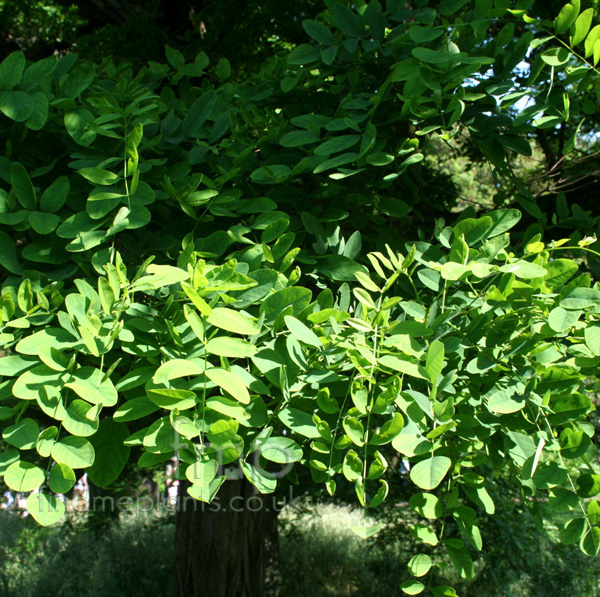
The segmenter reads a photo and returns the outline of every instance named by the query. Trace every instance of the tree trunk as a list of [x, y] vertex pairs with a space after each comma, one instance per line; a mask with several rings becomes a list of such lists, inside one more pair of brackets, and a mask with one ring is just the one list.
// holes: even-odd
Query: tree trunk
[[263, 499], [245, 478], [225, 481], [213, 503], [205, 504], [190, 497], [187, 493], [187, 481], [180, 481], [176, 524], [175, 575], [173, 597], [259, 597], [264, 595], [265, 567], [265, 545], [266, 513]]

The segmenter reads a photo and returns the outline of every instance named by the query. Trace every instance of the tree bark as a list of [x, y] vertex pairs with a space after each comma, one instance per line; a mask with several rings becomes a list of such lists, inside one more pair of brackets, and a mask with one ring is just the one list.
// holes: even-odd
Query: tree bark
[[245, 478], [225, 481], [213, 503], [205, 504], [190, 497], [187, 493], [187, 481], [180, 481], [176, 524], [175, 575], [173, 597], [261, 597], [264, 593], [265, 569], [265, 546], [266, 512], [263, 499]]

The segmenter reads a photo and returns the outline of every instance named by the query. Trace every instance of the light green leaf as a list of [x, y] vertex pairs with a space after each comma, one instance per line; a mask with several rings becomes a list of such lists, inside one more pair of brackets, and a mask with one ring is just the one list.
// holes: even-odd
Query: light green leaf
[[117, 174], [101, 168], [96, 168], [89, 167], [85, 168], [82, 168], [79, 172], [82, 176], [91, 182], [98, 185], [112, 185], [118, 182], [121, 178]]
[[555, 20], [554, 25], [556, 33], [561, 34], [567, 31], [575, 22], [579, 14], [580, 6], [580, 0], [574, 0], [572, 4], [566, 4], [563, 6]]
[[87, 416], [93, 407], [89, 403], [75, 398], [67, 407], [66, 414], [62, 422], [65, 429], [74, 436], [87, 437], [94, 434], [98, 429], [99, 424], [98, 420], [89, 420]]
[[168, 384], [169, 381], [183, 377], [203, 375], [205, 368], [205, 364], [203, 360], [172, 359], [162, 364], [155, 372], [152, 379], [155, 384]]
[[302, 343], [321, 349], [323, 348], [323, 344], [317, 335], [299, 320], [291, 316], [285, 316], [285, 322], [287, 327], [294, 337], [298, 339]]
[[362, 424], [357, 418], [348, 416], [343, 419], [343, 427], [347, 435], [349, 436], [353, 443], [359, 446], [363, 446], [365, 442], [365, 433], [364, 428]]
[[520, 411], [524, 408], [526, 403], [523, 397], [519, 396], [515, 393], [510, 393], [503, 389], [498, 389], [491, 394], [487, 399], [487, 406], [491, 412], [499, 414], [508, 414]]
[[57, 463], [52, 468], [49, 480], [50, 489], [55, 493], [64, 494], [68, 493], [72, 488], [76, 481], [76, 476], [72, 468], [64, 464]]
[[207, 342], [206, 347], [207, 352], [214, 355], [236, 358], [245, 358], [253, 356], [257, 351], [257, 347], [240, 338], [236, 338], [225, 336], [221, 336], [212, 339]]
[[208, 323], [231, 332], [246, 335], [254, 335], [259, 333], [260, 329], [256, 323], [250, 317], [246, 316], [239, 312], [228, 308], [217, 308], [212, 310], [207, 319]]
[[95, 453], [91, 443], [84, 438], [80, 437], [69, 436], [55, 443], [52, 449], [52, 458], [58, 463], [64, 464], [74, 469], [81, 468], [88, 468], [94, 463]]
[[217, 474], [219, 466], [218, 461], [204, 457], [189, 465], [186, 470], [186, 476], [189, 481], [195, 485], [206, 486], [211, 483]]
[[295, 433], [311, 439], [316, 439], [321, 437], [314, 422], [311, 415], [308, 413], [292, 407], [285, 407], [278, 413], [278, 417], [283, 424]]
[[383, 526], [382, 522], [374, 525], [368, 526], [366, 524], [361, 526], [357, 525], [350, 526], [350, 529], [353, 533], [362, 539], [365, 540], [375, 535], [380, 531]]
[[556, 307], [549, 313], [548, 320], [549, 326], [555, 331], [561, 333], [570, 328], [579, 318], [582, 312], [574, 310], [566, 310], [561, 307]]
[[561, 307], [568, 310], [576, 310], [587, 309], [595, 306], [600, 305], [600, 291], [591, 288], [575, 287], [567, 292], [564, 297], [560, 302]]
[[451, 467], [452, 462], [449, 457], [441, 456], [435, 456], [421, 461], [412, 467], [410, 474], [411, 480], [419, 487], [426, 490], [430, 490], [436, 488], [444, 478]]
[[256, 486], [261, 494], [271, 493], [276, 490], [277, 480], [271, 474], [243, 460], [240, 460], [242, 470], [245, 476], [252, 484]]
[[34, 490], [44, 483], [45, 477], [43, 470], [39, 467], [29, 462], [23, 461], [17, 461], [10, 465], [6, 470], [4, 474], [4, 483], [11, 489], [17, 492], [29, 492]]
[[528, 279], [544, 277], [548, 274], [547, 270], [539, 265], [522, 260], [520, 260], [500, 266], [499, 271], [510, 273], [514, 274], [517, 278], [524, 279]]
[[408, 563], [408, 568], [411, 575], [416, 577], [420, 577], [424, 576], [428, 573], [431, 568], [433, 563], [429, 555], [423, 554], [418, 554], [413, 556]]
[[434, 495], [429, 493], [419, 493], [411, 496], [409, 500], [409, 504], [412, 509], [420, 515], [429, 519], [435, 519], [439, 518], [443, 515], [444, 509], [442, 504], [438, 498]]
[[30, 418], [24, 418], [17, 423], [4, 429], [2, 435], [3, 439], [9, 444], [21, 450], [29, 450], [34, 448], [40, 431], [37, 422]]
[[225, 391], [243, 404], [248, 404], [250, 401], [250, 397], [245, 383], [237, 376], [231, 372], [221, 368], [211, 368], [206, 370], [207, 377]]
[[65, 513], [65, 503], [56, 496], [39, 492], [30, 495], [27, 499], [26, 506], [27, 510], [39, 525], [48, 526], [58, 523], [63, 517]]
[[425, 368], [429, 377], [430, 382], [436, 387], [438, 378], [441, 374], [444, 367], [445, 347], [441, 341], [436, 340], [430, 344], [427, 353]]
[[576, 46], [583, 41], [584, 41], [590, 30], [595, 9], [590, 7], [582, 12], [577, 18], [573, 26], [570, 41], [572, 47]]
[[99, 370], [92, 367], [82, 367], [72, 373], [71, 382], [64, 384], [76, 393], [83, 399], [92, 404], [100, 404], [107, 407], [114, 406], [117, 402], [117, 392], [110, 378], [104, 380], [104, 374]]

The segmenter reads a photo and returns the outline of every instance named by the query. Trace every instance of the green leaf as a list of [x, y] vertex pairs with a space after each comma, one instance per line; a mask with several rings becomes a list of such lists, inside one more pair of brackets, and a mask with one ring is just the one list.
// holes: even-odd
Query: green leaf
[[580, 544], [580, 548], [583, 553], [587, 555], [592, 557], [598, 555], [600, 548], [600, 527], [594, 526], [586, 532], [586, 533], [582, 538]]
[[459, 573], [461, 577], [470, 580], [474, 577], [474, 571], [473, 562], [470, 553], [462, 541], [458, 539], [445, 539], [444, 544], [449, 556], [455, 568]]
[[79, 173], [85, 178], [91, 182], [98, 185], [112, 185], [118, 182], [121, 178], [117, 174], [101, 168], [86, 167], [79, 170]]
[[408, 31], [409, 36], [411, 40], [417, 43], [426, 43], [434, 40], [438, 38], [444, 34], [444, 29], [441, 27], [433, 28], [425, 27], [418, 25], [412, 25]]
[[240, 338], [236, 338], [225, 336], [221, 336], [212, 339], [207, 342], [206, 347], [207, 352], [214, 355], [236, 358], [245, 358], [253, 356], [257, 351], [257, 347]]
[[438, 498], [432, 494], [426, 493], [419, 493], [411, 496], [409, 503], [410, 507], [421, 516], [430, 519], [438, 519], [443, 515], [444, 509], [442, 504]]
[[260, 308], [260, 315], [264, 315], [264, 323], [267, 325], [273, 325], [279, 315], [291, 307], [293, 315], [296, 315], [302, 311], [309, 305], [312, 294], [309, 289], [295, 286], [283, 289], [269, 296], [262, 304]]
[[87, 126], [94, 120], [94, 116], [89, 110], [81, 109], [77, 109], [77, 110], [66, 112], [64, 116], [64, 123], [68, 133], [78, 144], [86, 147], [91, 145], [94, 141], [97, 133]]
[[0, 453], [0, 476], [4, 475], [8, 467], [12, 464], [19, 461], [19, 451], [14, 449], [10, 448]]
[[449, 457], [441, 456], [434, 456], [428, 459], [423, 460], [413, 466], [410, 472], [410, 477], [413, 482], [422, 489], [429, 490], [436, 488], [444, 478], [450, 469], [452, 462]]
[[586, 344], [595, 356], [600, 356], [600, 326], [587, 325], [589, 326], [584, 329], [584, 335]]
[[75, 398], [67, 407], [66, 414], [62, 422], [65, 429], [72, 435], [83, 437], [87, 437], [94, 434], [98, 429], [99, 422], [96, 420], [90, 420], [87, 416], [93, 408], [89, 403]]
[[303, 457], [303, 453], [302, 449], [293, 439], [285, 437], [271, 437], [253, 446], [253, 449], [258, 449], [262, 457], [272, 462], [280, 464], [288, 464], [300, 461]]
[[526, 403], [523, 397], [519, 396], [515, 393], [510, 393], [506, 390], [502, 389], [496, 389], [487, 399], [487, 406], [490, 411], [499, 414], [508, 414], [520, 411], [524, 408]]
[[30, 418], [24, 418], [17, 423], [4, 429], [2, 435], [3, 439], [9, 444], [21, 450], [29, 450], [34, 448], [40, 431], [37, 422]]
[[114, 406], [117, 402], [117, 392], [111, 380], [109, 379], [104, 379], [104, 374], [99, 370], [92, 367], [82, 367], [71, 374], [71, 381], [64, 385], [71, 389], [83, 399], [92, 404], [100, 404], [107, 407]]
[[11, 52], [0, 64], [0, 90], [10, 90], [20, 83], [26, 63], [25, 54], [21, 51]]
[[365, 540], [377, 534], [383, 527], [383, 523], [380, 523], [369, 526], [363, 524], [362, 526], [356, 525], [351, 526], [350, 529], [353, 533], [362, 539]]
[[24, 461], [18, 461], [10, 465], [6, 470], [4, 474], [4, 483], [11, 489], [17, 492], [29, 492], [34, 490], [44, 483], [45, 477], [43, 470], [34, 464]]
[[226, 308], [217, 308], [212, 310], [207, 319], [208, 323], [231, 332], [246, 335], [254, 335], [259, 333], [260, 329], [253, 319], [235, 310]]
[[309, 131], [297, 130], [295, 131], [291, 131], [283, 135], [280, 139], [280, 144], [284, 147], [288, 148], [297, 147], [319, 141], [319, 136]]
[[176, 69], [178, 69], [185, 64], [185, 59], [182, 53], [178, 50], [170, 46], [165, 45], [165, 53], [168, 61], [170, 65]]
[[211, 90], [200, 96], [191, 106], [182, 124], [182, 129], [185, 135], [189, 137], [193, 137], [197, 135], [200, 129], [209, 118], [215, 107], [217, 99], [217, 91]]
[[387, 367], [413, 377], [421, 379], [426, 379], [422, 373], [422, 369], [417, 365], [405, 359], [400, 358], [393, 355], [384, 355], [378, 359], [378, 363], [382, 366]]
[[313, 439], [321, 438], [311, 414], [304, 411], [290, 407], [285, 407], [278, 413], [278, 417], [285, 426], [296, 434]]
[[0, 94], [0, 111], [9, 118], [17, 122], [22, 122], [26, 121], [32, 116], [34, 107], [34, 101], [32, 96], [22, 91], [2, 91]]
[[147, 386], [148, 397], [158, 407], [168, 410], [177, 410], [181, 411], [190, 409], [195, 407], [198, 401], [195, 392], [189, 390], [179, 389], [151, 388]]
[[192, 484], [202, 486], [206, 486], [211, 483], [216, 476], [218, 471], [219, 465], [217, 461], [212, 459], [204, 458], [190, 464], [186, 471], [186, 476]]
[[431, 568], [433, 563], [430, 556], [423, 554], [418, 554], [413, 556], [408, 563], [408, 568], [411, 575], [416, 577], [420, 577], [424, 576], [428, 573]]
[[240, 465], [245, 476], [262, 494], [271, 493], [276, 490], [277, 480], [271, 474], [243, 460], [240, 460]]
[[58, 463], [64, 464], [74, 469], [90, 467], [94, 463], [95, 453], [91, 443], [84, 438], [80, 437], [69, 436], [55, 443], [52, 449], [52, 458]]
[[401, 590], [408, 595], [417, 595], [423, 592], [425, 588], [424, 584], [420, 582], [415, 580], [410, 579], [402, 582], [400, 586]]
[[16, 274], [20, 274], [23, 272], [23, 268], [17, 256], [16, 251], [15, 244], [13, 240], [6, 232], [0, 231], [0, 253], [3, 257], [0, 261], [0, 266], [12, 273]]
[[36, 194], [28, 173], [24, 166], [18, 162], [14, 162], [11, 166], [11, 182], [18, 200], [23, 207], [28, 210], [34, 210], [36, 206]]
[[596, 43], [600, 38], [600, 25], [596, 25], [590, 32], [585, 40], [585, 57], [588, 58], [594, 55], [594, 48]]
[[250, 401], [250, 397], [246, 385], [238, 376], [231, 372], [221, 368], [211, 368], [206, 370], [207, 377], [225, 391], [232, 396], [242, 404], [248, 404]]
[[561, 34], [567, 31], [575, 22], [579, 14], [580, 6], [580, 0], [576, 0], [571, 4], [565, 4], [560, 11], [554, 22], [555, 31], [557, 34]]
[[33, 357], [17, 355], [11, 355], [0, 357], [0, 375], [7, 377], [15, 377], [26, 371], [40, 362], [37, 358]]
[[595, 289], [580, 287], [575, 287], [568, 291], [560, 302], [560, 307], [569, 310], [576, 310], [587, 309], [595, 306], [600, 305], [600, 291]]
[[215, 68], [215, 74], [217, 78], [223, 81], [227, 79], [231, 76], [231, 66], [229, 62], [226, 58], [220, 58]]
[[336, 25], [350, 38], [360, 38], [365, 30], [361, 19], [355, 12], [345, 5], [339, 4], [335, 4], [332, 10]]
[[[564, 47], [558, 48], [552, 48], [544, 52], [541, 56], [542, 61], [549, 65], [553, 67], [558, 67], [563, 65], [567, 63], [571, 57], [571, 53]], [[540, 121], [542, 119], [537, 119]]]
[[567, 522], [560, 533], [560, 539], [563, 544], [568, 545], [578, 542], [584, 537], [587, 529], [587, 520], [584, 518], [576, 518]]
[[37, 234], [46, 235], [54, 231], [60, 222], [60, 218], [58, 215], [50, 213], [34, 211], [29, 214], [29, 222], [34, 230]]
[[47, 122], [49, 111], [49, 105], [47, 95], [43, 92], [37, 92], [31, 95], [32, 107], [32, 115], [27, 119], [26, 124], [27, 127], [32, 130], [41, 130]]
[[521, 220], [521, 213], [515, 209], [500, 209], [487, 213], [486, 216], [492, 219], [492, 225], [487, 232], [485, 236], [487, 239], [495, 237], [506, 232], [515, 226]]
[[335, 398], [331, 398], [329, 390], [326, 386], [325, 388], [322, 388], [318, 391], [316, 400], [319, 407], [322, 411], [328, 414], [333, 414], [339, 411], [339, 406]]
[[284, 319], [287, 327], [294, 337], [303, 343], [316, 348], [321, 349], [323, 348], [323, 344], [317, 335], [299, 320], [291, 316], [285, 316]]
[[212, 502], [222, 484], [227, 480], [225, 475], [214, 478], [209, 484], [204, 486], [196, 484], [191, 485], [187, 490], [188, 494], [197, 500], [208, 503]]
[[362, 424], [359, 420], [354, 417], [346, 416], [343, 421], [343, 427], [347, 435], [349, 436], [353, 443], [359, 446], [363, 446], [365, 442], [365, 433], [364, 428]]
[[320, 60], [320, 54], [317, 48], [308, 44], [302, 44], [293, 49], [287, 59], [288, 64], [298, 66], [312, 63]]
[[68, 493], [73, 487], [76, 481], [76, 476], [72, 468], [64, 464], [57, 463], [52, 468], [49, 480], [50, 489], [55, 493], [64, 494]]
[[53, 213], [57, 211], [62, 207], [66, 200], [70, 190], [70, 184], [69, 179], [65, 176], [61, 176], [54, 181], [44, 192], [40, 200], [40, 208], [46, 212]]
[[428, 526], [424, 525], [416, 525], [411, 528], [411, 534], [418, 540], [433, 546], [436, 546], [439, 542], [438, 538], [434, 530]]
[[329, 139], [317, 146], [314, 150], [315, 155], [326, 156], [341, 152], [357, 144], [361, 139], [361, 135], [341, 135]]
[[445, 346], [441, 341], [437, 340], [431, 343], [428, 349], [425, 368], [429, 377], [430, 382], [435, 386], [437, 386], [437, 381], [442, 372], [444, 366]]
[[524, 279], [530, 279], [535, 278], [544, 277], [549, 273], [546, 269], [536, 264], [521, 260], [520, 260], [506, 264], [500, 267], [498, 271], [514, 274], [517, 278]]
[[594, 9], [590, 7], [582, 12], [577, 18], [573, 26], [570, 40], [572, 48], [573, 47], [584, 41], [590, 30], [594, 13]]
[[169, 381], [184, 377], [202, 375], [205, 371], [205, 361], [180, 359], [173, 359], [164, 363], [157, 369], [152, 378], [155, 384], [168, 384]]
[[27, 499], [26, 506], [27, 510], [40, 526], [49, 526], [58, 523], [63, 517], [65, 513], [65, 503], [56, 496], [39, 492], [30, 495]]
[[307, 34], [316, 41], [326, 46], [333, 46], [335, 43], [335, 39], [333, 34], [327, 26], [317, 21], [307, 19], [302, 22], [302, 25]]
[[547, 271], [548, 272], [544, 278], [544, 282], [549, 288], [554, 289], [566, 284], [578, 270], [577, 264], [568, 259], [555, 259], [544, 266]]

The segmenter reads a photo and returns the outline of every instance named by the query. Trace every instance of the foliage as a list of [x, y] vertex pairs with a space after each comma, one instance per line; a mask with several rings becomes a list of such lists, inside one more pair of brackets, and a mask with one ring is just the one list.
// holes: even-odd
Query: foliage
[[[85, 529], [80, 522], [70, 522], [61, 526], [40, 530], [31, 519], [23, 520], [11, 514], [1, 513], [0, 522], [0, 596], [5, 597], [22, 596], [33, 597], [47, 595], [66, 596], [76, 594], [84, 596], [103, 596], [114, 595], [141, 596], [150, 592], [157, 595], [167, 594], [171, 583], [172, 565], [173, 526], [169, 521], [141, 515], [123, 520], [121, 526], [113, 528], [101, 537]], [[153, 574], [146, 574], [150, 568]]]
[[[375, 508], [388, 497], [387, 451], [390, 445], [413, 463], [411, 508], [424, 519], [413, 531], [426, 545], [438, 545], [465, 580], [475, 575], [471, 551], [483, 548], [476, 508], [493, 515], [497, 505], [488, 490], [487, 469], [509, 466], [525, 497], [549, 495], [553, 511], [569, 514], [560, 537], [594, 556], [600, 545], [597, 496], [600, 486], [594, 467], [593, 426], [584, 420], [594, 408], [584, 382], [598, 370], [600, 290], [578, 264], [596, 239], [543, 241], [541, 227], [526, 230], [519, 245], [508, 235], [522, 216], [506, 206], [476, 218], [468, 209], [454, 223], [430, 217], [450, 212], [448, 197], [431, 194], [420, 139], [436, 131], [446, 141], [465, 129], [496, 175], [517, 184], [508, 155], [533, 153], [527, 136], [568, 120], [569, 85], [558, 97], [550, 87], [514, 89], [513, 71], [538, 41], [527, 27], [515, 36], [530, 4], [443, 1], [434, 8], [421, 1], [413, 11], [397, 1], [361, 3], [330, 2], [321, 19], [302, 23], [311, 41], [265, 63], [259, 74], [236, 84], [227, 59], [212, 67], [203, 51], [190, 61], [174, 47], [166, 46], [167, 65], [153, 62], [136, 73], [129, 64], [78, 62], [74, 54], [30, 63], [17, 51], [0, 64], [0, 129], [7, 155], [0, 159], [0, 247], [3, 272], [0, 344], [7, 353], [0, 361], [1, 475], [13, 491], [43, 490], [28, 497], [29, 513], [44, 526], [60, 521], [65, 507], [53, 494], [67, 492], [83, 468], [98, 487], [110, 486], [133, 453], [140, 467], [150, 468], [178, 454], [193, 497], [210, 503], [226, 478], [222, 465], [236, 464], [261, 493], [273, 493], [284, 473], [293, 482], [296, 467], [304, 467], [333, 494], [340, 478], [352, 483], [363, 508]], [[574, 85], [595, 77], [591, 62], [570, 70], [561, 51], [547, 50], [540, 60], [540, 69], [564, 70]], [[420, 579], [442, 562], [417, 555], [403, 589], [414, 594], [426, 587]], [[527, 94], [536, 94], [536, 108], [515, 116], [512, 105]], [[589, 32], [575, 20], [570, 43], [576, 48]], [[518, 202], [531, 212], [535, 207], [522, 184]], [[355, 533], [367, 539], [381, 526], [356, 526]], [[485, 39], [491, 25], [503, 27], [492, 41]], [[434, 595], [453, 594], [442, 585], [430, 587]], [[461, 535], [447, 534], [454, 520]], [[556, 34], [566, 26], [558, 16]], [[527, 502], [538, 517], [536, 501]]]

